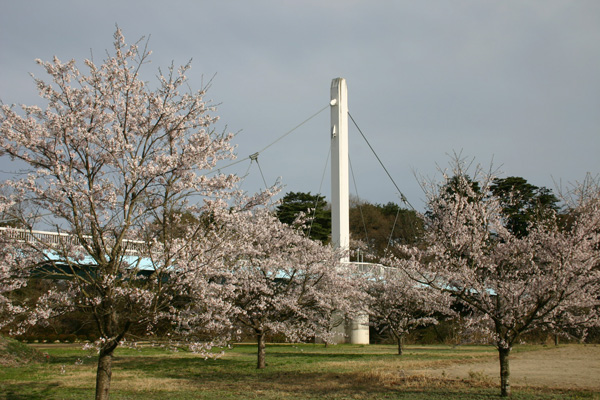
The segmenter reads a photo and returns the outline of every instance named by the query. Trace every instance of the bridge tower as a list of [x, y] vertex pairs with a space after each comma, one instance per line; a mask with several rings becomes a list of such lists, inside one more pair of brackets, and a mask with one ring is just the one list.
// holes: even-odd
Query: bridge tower
[[[348, 114], [347, 85], [344, 78], [336, 78], [332, 80], [331, 89], [331, 186], [332, 240], [333, 244], [345, 250], [349, 250], [349, 170], [348, 147]], [[345, 330], [350, 343], [355, 344], [369, 344], [369, 337], [368, 316], [364, 314], [351, 321]], [[349, 262], [349, 256], [346, 252], [341, 262]]]
[[[348, 118], [347, 87], [345, 79], [341, 78], [337, 78], [332, 80], [331, 91], [331, 182], [332, 241], [334, 245], [346, 250], [349, 250], [349, 177], [348, 144]], [[350, 261], [347, 255], [340, 261], [345, 262]]]

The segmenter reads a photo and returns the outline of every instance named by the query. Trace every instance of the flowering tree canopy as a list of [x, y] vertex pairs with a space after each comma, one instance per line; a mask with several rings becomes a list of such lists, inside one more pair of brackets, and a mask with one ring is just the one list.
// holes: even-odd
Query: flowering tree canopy
[[[73, 60], [65, 63], [56, 58], [51, 62], [38, 61], [50, 77], [51, 82], [35, 79], [39, 93], [47, 106], [21, 106], [21, 112], [6, 104], [0, 107], [0, 152], [25, 165], [26, 174], [4, 183], [3, 205], [20, 204], [22, 212], [12, 217], [31, 230], [35, 221], [50, 227], [57, 235], [42, 237], [31, 234], [24, 242], [14, 230], [3, 235], [16, 248], [25, 249], [36, 257], [30, 264], [40, 277], [45, 272], [52, 275], [59, 286], [41, 297], [31, 322], [74, 309], [81, 309], [93, 315], [100, 335], [96, 398], [108, 398], [113, 350], [133, 327], [151, 332], [161, 318], [173, 321], [184, 316], [174, 305], [177, 293], [193, 279], [197, 286], [209, 281], [204, 275], [212, 260], [220, 256], [220, 241], [208, 240], [210, 225], [203, 216], [222, 203], [210, 199], [224, 197], [236, 182], [236, 177], [217, 174], [208, 176], [201, 171], [212, 169], [220, 159], [232, 158], [231, 135], [216, 133], [211, 127], [217, 118], [211, 114], [215, 110], [204, 99], [205, 91], [188, 92], [186, 74], [190, 64], [177, 69], [171, 66], [166, 74], [160, 73], [155, 89], [142, 79], [141, 72], [151, 53], [134, 45], [127, 45], [118, 28], [114, 36], [114, 52], [100, 65], [85, 59], [86, 72], [81, 71]], [[18, 258], [3, 253], [0, 279], [4, 282], [6, 275], [15, 276], [16, 268], [22, 265]], [[171, 228], [178, 223], [177, 212], [191, 213], [197, 222], [183, 230]], [[209, 296], [195, 299], [209, 301]], [[207, 284], [204, 295], [211, 290]]]
[[29, 251], [20, 249], [13, 245], [15, 241], [9, 230], [0, 230], [0, 329], [12, 323], [16, 317], [24, 314], [26, 309], [23, 305], [16, 302], [11, 298], [11, 294], [22, 287], [26, 286], [29, 273], [27, 266], [34, 262], [37, 257]]
[[463, 160], [456, 160], [452, 175], [445, 175], [443, 183], [426, 186], [429, 210], [426, 214], [426, 247], [399, 247], [404, 256], [390, 260], [392, 264], [403, 269], [418, 281], [453, 295], [472, 312], [472, 322], [487, 333], [498, 349], [500, 358], [502, 395], [510, 395], [508, 357], [512, 346], [521, 335], [536, 328], [573, 324], [596, 323], [600, 288], [599, 252], [598, 247], [600, 231], [600, 195], [597, 184], [583, 196], [579, 196], [569, 209], [570, 223], [565, 226], [555, 211], [549, 208], [542, 219], [535, 221], [528, 226], [526, 235], [510, 230], [506, 225], [507, 219], [502, 210], [507, 204], [507, 198], [499, 199], [489, 188], [494, 180], [491, 174], [476, 171], [474, 178], [469, 178]]
[[265, 339], [267, 335], [281, 334], [291, 341], [302, 341], [318, 335], [324, 339], [328, 339], [328, 326], [334, 312], [346, 313], [356, 309], [355, 301], [361, 299], [359, 281], [352, 276], [350, 267], [340, 264], [340, 251], [307, 237], [300, 228], [295, 228], [278, 220], [275, 214], [267, 208], [255, 208], [239, 207], [214, 218], [222, 220], [225, 233], [233, 244], [223, 263], [222, 281], [233, 289], [226, 291], [224, 301], [230, 305], [230, 314], [238, 333], [247, 332], [257, 337], [258, 347], [257, 368], [265, 368]]
[[369, 313], [373, 320], [389, 330], [398, 345], [398, 356], [403, 354], [403, 339], [406, 334], [419, 327], [438, 323], [438, 318], [453, 314], [450, 308], [451, 300], [449, 293], [438, 291], [428, 286], [417, 283], [412, 279], [401, 269], [388, 268], [383, 275], [374, 277], [368, 281], [367, 290], [370, 296], [369, 307]]

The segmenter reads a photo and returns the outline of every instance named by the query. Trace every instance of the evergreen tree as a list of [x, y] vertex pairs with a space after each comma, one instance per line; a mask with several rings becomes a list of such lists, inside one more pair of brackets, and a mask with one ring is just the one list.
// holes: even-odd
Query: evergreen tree
[[331, 232], [331, 213], [324, 196], [318, 195], [313, 195], [309, 192], [288, 192], [283, 198], [281, 203], [277, 208], [277, 216], [280, 221], [291, 225], [294, 224], [300, 214], [303, 213], [309, 218], [304, 231], [310, 238], [326, 243], [329, 241]]
[[506, 218], [506, 227], [514, 234], [520, 237], [526, 236], [532, 223], [541, 221], [550, 217], [558, 208], [559, 199], [548, 189], [544, 187], [538, 187], [529, 183], [522, 177], [496, 178], [490, 187], [491, 194], [499, 199], [502, 207], [502, 211]]

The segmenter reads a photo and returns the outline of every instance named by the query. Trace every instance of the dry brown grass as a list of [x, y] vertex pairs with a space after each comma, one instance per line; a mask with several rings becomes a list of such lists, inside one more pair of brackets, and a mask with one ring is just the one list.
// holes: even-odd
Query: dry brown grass
[[[543, 350], [513, 353], [510, 358], [511, 380], [513, 387], [525, 387], [556, 388], [572, 390], [585, 390], [600, 391], [600, 345], [566, 345], [558, 347], [549, 347]], [[499, 381], [499, 363], [496, 355], [469, 362], [457, 362], [446, 366], [414, 370], [416, 374], [426, 374], [435, 378], [443, 377], [454, 379], [487, 381], [497, 385]]]
[[[185, 392], [193, 389], [198, 386], [188, 379], [149, 376], [136, 371], [120, 370], [121, 361], [115, 361], [113, 367], [114, 371], [111, 386], [112, 390], [126, 390], [136, 392], [158, 392], [162, 390], [177, 391]], [[60, 377], [59, 382], [60, 386], [67, 388], [84, 389], [94, 389], [96, 376], [92, 363], [88, 362], [87, 366], [65, 365], [60, 365]]]
[[461, 388], [466, 384], [473, 387], [489, 387], [494, 386], [494, 382], [487, 377], [481, 376], [474, 372], [468, 379], [454, 379], [444, 376], [436, 377], [423, 373], [416, 373], [412, 370], [398, 369], [376, 369], [353, 374], [353, 381], [360, 382], [365, 384], [381, 386], [392, 388], [402, 387], [404, 389]]
[[[227, 353], [222, 361], [208, 362], [188, 353], [146, 352], [121, 354], [115, 359], [112, 386], [114, 393], [126, 393], [136, 399], [145, 399], [150, 392], [154, 399], [177, 398], [193, 399], [196, 393], [211, 393], [213, 397], [278, 399], [306, 398], [373, 399], [408, 391], [416, 393], [445, 393], [449, 390], [458, 393], [471, 390], [494, 393], [499, 374], [495, 350], [487, 347], [469, 347], [453, 349], [441, 346], [430, 349], [419, 346], [409, 347], [405, 356], [395, 356], [383, 347], [329, 349], [324, 351], [317, 347], [306, 346], [297, 350], [273, 346], [270, 359], [273, 365], [262, 371], [254, 370], [254, 353], [247, 348]], [[563, 367], [546, 373], [561, 390], [572, 388], [600, 392], [600, 385], [595, 390], [591, 382], [600, 382], [600, 346], [565, 346], [557, 349], [515, 352], [511, 365], [513, 372], [513, 387], [533, 386], [519, 382], [519, 365], [524, 363], [533, 373], [544, 368], [553, 363]], [[56, 360], [40, 365], [42, 375], [49, 376], [54, 385], [67, 393], [93, 392], [95, 384], [95, 357], [85, 358], [81, 364], [72, 363], [79, 355], [64, 353], [64, 364]], [[568, 381], [569, 375], [581, 373], [589, 386], [574, 385]], [[5, 380], [8, 385], [28, 381], [33, 383], [35, 378], [27, 376], [24, 380]], [[530, 382], [535, 382], [537, 388], [546, 386], [536, 377], [529, 377]], [[580, 365], [570, 372], [564, 370], [571, 365]], [[596, 361], [598, 369], [593, 369]]]

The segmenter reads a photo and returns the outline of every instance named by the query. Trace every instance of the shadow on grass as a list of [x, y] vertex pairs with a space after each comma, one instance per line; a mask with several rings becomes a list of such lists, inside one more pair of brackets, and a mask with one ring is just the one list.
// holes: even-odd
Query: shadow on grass
[[[437, 399], [441, 400], [458, 399], [479, 399], [500, 398], [498, 386], [460, 380], [406, 376], [403, 370], [385, 371], [380, 375], [368, 370], [357, 371], [355, 366], [353, 371], [345, 370], [333, 371], [329, 366], [327, 370], [313, 369], [306, 365], [307, 357], [318, 358], [319, 362], [340, 362], [373, 359], [369, 354], [295, 354], [273, 351], [267, 355], [267, 361], [271, 360], [266, 369], [257, 370], [251, 353], [238, 358], [207, 360], [190, 356], [169, 358], [161, 357], [131, 357], [119, 361], [119, 370], [135, 370], [148, 376], [171, 379], [185, 383], [191, 390], [203, 394], [195, 398], [213, 399], [246, 398], [275, 399], [312, 399], [316, 398], [331, 399]], [[595, 398], [588, 394], [574, 394], [563, 392], [514, 390], [512, 400]], [[171, 400], [179, 399], [178, 394], [168, 395]], [[147, 399], [161, 398], [148, 394]], [[281, 365], [276, 365], [280, 359]]]
[[[274, 367], [258, 371], [247, 356], [232, 359], [206, 360], [186, 354], [175, 357], [156, 356], [120, 357], [114, 368], [114, 377], [125, 371], [132, 372], [125, 385], [119, 389], [111, 390], [111, 399], [146, 400], [237, 399], [242, 398], [268, 400], [327, 399], [333, 400], [350, 399], [373, 400], [377, 399], [450, 400], [500, 398], [498, 387], [485, 387], [465, 381], [408, 376], [401, 370], [385, 371], [354, 370], [342, 372], [328, 371], [309, 371], [302, 363], [288, 370]], [[52, 399], [71, 400], [91, 397], [92, 392], [88, 389], [61, 387], [60, 383], [48, 382], [23, 382], [6, 385], [0, 390], [0, 399], [13, 400], [41, 400]], [[560, 392], [514, 390], [512, 400], [546, 400], [595, 398], [591, 395]], [[148, 387], [136, 387], [135, 381], [137, 376], [160, 382]], [[291, 361], [299, 359], [293, 356]]]
[[[209, 360], [186, 352], [172, 353], [164, 350], [144, 349], [140, 351], [127, 350], [115, 356], [113, 378], [124, 377], [111, 393], [112, 399], [145, 400], [237, 399], [245, 398], [289, 400], [294, 399], [359, 399], [363, 400], [386, 399], [425, 399], [444, 400], [500, 398], [499, 388], [472, 382], [438, 378], [408, 376], [403, 369], [403, 363], [393, 363], [385, 360], [418, 360], [435, 357], [436, 349], [408, 349], [417, 354], [408, 354], [399, 358], [395, 353], [382, 354], [383, 349], [376, 348], [377, 354], [370, 353], [362, 348], [337, 346], [329, 349], [317, 346], [272, 345], [267, 347], [267, 369], [256, 370], [256, 345], [241, 345], [228, 352], [223, 359]], [[31, 375], [22, 370], [20, 384], [0, 385], [0, 399], [14, 400], [71, 399], [90, 398], [90, 389], [66, 387], [54, 382], [30, 382]], [[86, 352], [50, 350], [52, 369], [59, 365], [72, 365], [84, 358], [83, 365], [67, 368], [67, 380], [70, 373], [95, 370], [96, 357], [86, 358]], [[512, 400], [595, 398], [587, 395], [573, 395], [567, 392], [559, 393], [540, 391], [514, 390]], [[51, 370], [44, 370], [44, 378], [52, 379]], [[457, 350], [443, 349], [446, 360], [446, 354]]]
[[3, 399], [10, 400], [45, 400], [51, 398], [56, 389], [59, 385], [55, 383], [28, 383], [26, 386], [21, 384], [13, 384], [5, 385], [0, 392], [0, 395], [4, 395]]

